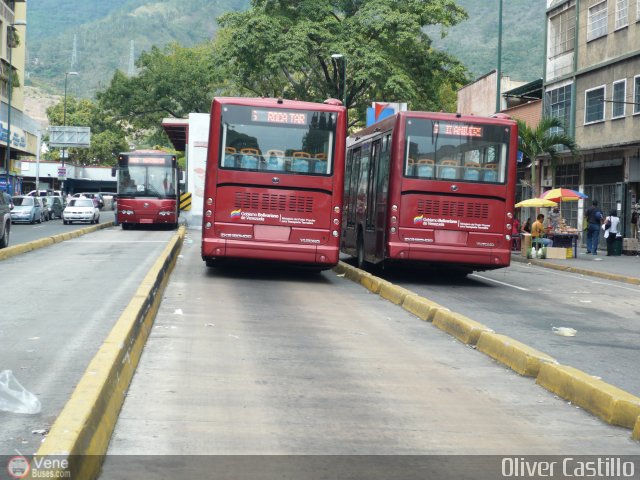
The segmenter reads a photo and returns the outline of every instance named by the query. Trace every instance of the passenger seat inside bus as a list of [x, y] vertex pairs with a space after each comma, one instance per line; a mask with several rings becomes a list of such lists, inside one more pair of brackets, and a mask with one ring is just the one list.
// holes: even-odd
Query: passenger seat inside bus
[[252, 148], [242, 148], [241, 151], [242, 155], [241, 160], [240, 167], [246, 169], [257, 169], [259, 162], [259, 158], [258, 158], [260, 154], [259, 150]]
[[435, 167], [435, 160], [428, 158], [419, 158], [417, 162], [416, 170], [416, 174], [418, 177], [429, 178], [433, 178], [434, 171]]
[[226, 147], [225, 150], [225, 156], [223, 162], [223, 167], [235, 167], [236, 161], [236, 156], [237, 150], [233, 147]]
[[297, 152], [293, 152], [293, 158], [291, 166], [291, 171], [296, 172], [300, 172], [309, 173], [309, 160], [305, 160], [311, 158], [311, 154], [305, 152], [299, 151], [295, 151]]
[[458, 176], [458, 169], [459, 163], [455, 160], [450, 159], [446, 159], [441, 161], [439, 167], [439, 177], [443, 179], [456, 179]]
[[486, 181], [493, 182], [497, 181], [498, 177], [497, 172], [497, 164], [495, 163], [489, 163], [484, 166], [484, 171], [483, 180]]
[[314, 156], [315, 160], [314, 172], [317, 173], [327, 173], [327, 165], [326, 154], [324, 153], [319, 153]]
[[284, 170], [284, 166], [285, 160], [284, 161], [285, 152], [281, 150], [268, 150], [266, 155], [267, 159], [266, 170]]
[[481, 173], [480, 164], [476, 162], [465, 162], [464, 180], [471, 180], [475, 181], [480, 180]]

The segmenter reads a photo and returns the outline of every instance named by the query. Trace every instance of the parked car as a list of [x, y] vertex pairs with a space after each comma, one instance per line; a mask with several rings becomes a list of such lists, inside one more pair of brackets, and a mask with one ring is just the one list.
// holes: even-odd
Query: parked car
[[63, 212], [63, 224], [70, 224], [74, 222], [80, 222], [99, 223], [100, 213], [98, 208], [94, 203], [93, 199], [87, 198], [72, 198]]
[[12, 222], [11, 217], [11, 211], [13, 208], [13, 203], [11, 197], [6, 193], [2, 192], [0, 195], [0, 248], [5, 248], [9, 245], [11, 226]]
[[24, 222], [32, 224], [36, 222], [40, 224], [43, 220], [44, 210], [42, 201], [40, 197], [24, 196], [16, 196], [12, 198], [14, 206], [13, 210], [11, 212], [11, 217], [12, 223]]
[[94, 200], [97, 202], [95, 202], [98, 208], [101, 209], [104, 207], [104, 201], [101, 195], [101, 194], [93, 192], [82, 192], [78, 193], [75, 193], [72, 198], [89, 198]]
[[64, 204], [63, 206], [62, 198], [58, 196], [46, 196], [45, 199], [47, 203], [46, 207], [48, 211], [49, 215], [49, 219], [62, 218], [62, 213], [64, 209]]

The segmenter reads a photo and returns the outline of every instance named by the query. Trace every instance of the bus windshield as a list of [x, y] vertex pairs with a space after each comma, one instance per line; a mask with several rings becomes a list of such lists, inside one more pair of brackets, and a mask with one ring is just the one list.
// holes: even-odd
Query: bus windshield
[[323, 112], [298, 110], [273, 109], [244, 106], [224, 105], [222, 109], [221, 124], [221, 136], [220, 167], [224, 169], [310, 175], [328, 175], [332, 174], [334, 144], [337, 116], [336, 112]]
[[176, 198], [175, 179], [175, 172], [170, 163], [159, 165], [130, 165], [120, 168], [120, 174], [118, 180], [118, 191], [120, 195], [140, 197], [167, 198]]
[[510, 127], [497, 125], [478, 124], [417, 118], [408, 118], [406, 125], [406, 143], [404, 163], [404, 173], [406, 177], [440, 180], [452, 180], [482, 183], [505, 184], [507, 180], [507, 165]]

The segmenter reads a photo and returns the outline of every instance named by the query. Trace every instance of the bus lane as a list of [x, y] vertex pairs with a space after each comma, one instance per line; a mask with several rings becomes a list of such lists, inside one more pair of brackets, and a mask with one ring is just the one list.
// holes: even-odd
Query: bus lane
[[[392, 282], [466, 316], [551, 356], [562, 364], [572, 366], [635, 395], [640, 395], [640, 378], [635, 367], [640, 359], [640, 319], [637, 314], [640, 309], [640, 286], [589, 276], [549, 269], [521, 263], [514, 263], [508, 268], [471, 274], [465, 279], [448, 279], [436, 272], [421, 270], [398, 270], [381, 276]], [[574, 337], [559, 334], [568, 332], [562, 327], [576, 330]]]
[[[125, 467], [121, 455], [228, 455], [311, 454], [315, 455], [482, 454], [564, 454], [637, 453], [637, 444], [630, 439], [628, 430], [610, 426], [499, 365], [401, 309], [330, 270], [317, 275], [286, 269], [208, 269], [203, 267], [197, 241], [185, 243], [115, 429], [101, 479], [120, 478]], [[138, 466], [144, 469], [144, 458], [137, 457]]]
[[108, 228], [9, 258], [0, 262], [2, 285], [0, 296], [3, 312], [0, 316], [0, 337], [2, 341], [0, 352], [0, 370], [11, 370], [19, 383], [39, 399], [42, 409], [39, 414], [25, 415], [0, 410], [0, 454], [9, 455], [34, 453], [63, 407], [88, 364], [137, 289], [141, 280], [174, 233], [169, 231], [123, 231], [118, 228]]

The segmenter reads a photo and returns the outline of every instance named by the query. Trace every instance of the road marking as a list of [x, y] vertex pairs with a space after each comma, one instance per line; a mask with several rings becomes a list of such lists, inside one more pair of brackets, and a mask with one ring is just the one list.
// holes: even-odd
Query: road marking
[[511, 284], [486, 277], [476, 274], [471, 274], [470, 276], [482, 279], [487, 281], [496, 283], [523, 291], [530, 291], [529, 289]]
[[542, 266], [532, 265], [517, 265], [512, 262], [511, 267], [518, 267], [530, 271], [534, 268], [546, 275], [554, 275], [566, 279], [579, 279], [587, 282], [593, 285], [615, 287], [620, 289], [638, 292], [638, 286], [633, 286], [629, 287], [621, 282], [613, 280], [607, 281], [597, 280], [593, 280], [595, 277], [587, 275], [582, 273], [564, 272]]
[[102, 241], [98, 240], [86, 240], [88, 241], [80, 240], [70, 240], [64, 243], [97, 243], [101, 244], [106, 243], [106, 244], [121, 243], [167, 243], [167, 240], [139, 240], [137, 241], [133, 240], [127, 241], [129, 240]]

